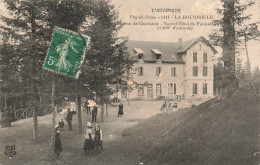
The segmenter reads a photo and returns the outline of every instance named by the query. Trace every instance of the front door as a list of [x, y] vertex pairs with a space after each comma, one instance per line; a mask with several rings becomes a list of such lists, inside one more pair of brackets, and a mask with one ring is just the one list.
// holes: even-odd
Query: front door
[[152, 84], [147, 84], [147, 98], [153, 98], [153, 88]]

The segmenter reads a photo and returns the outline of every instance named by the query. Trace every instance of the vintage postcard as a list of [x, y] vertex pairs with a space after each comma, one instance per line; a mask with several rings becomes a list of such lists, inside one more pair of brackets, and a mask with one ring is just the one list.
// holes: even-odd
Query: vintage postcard
[[0, 165], [79, 165], [83, 164], [100, 165], [191, 165], [195, 164], [232, 165], [260, 165], [260, 159], [260, 36], [260, 0], [104, 0], [0, 0], [0, 121]]

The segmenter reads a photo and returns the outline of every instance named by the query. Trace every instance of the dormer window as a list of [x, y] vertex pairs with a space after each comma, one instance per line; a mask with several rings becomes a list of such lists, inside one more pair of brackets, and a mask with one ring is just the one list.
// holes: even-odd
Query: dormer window
[[139, 53], [141, 54], [138, 54], [138, 59], [143, 59], [143, 54]]
[[137, 57], [138, 55], [138, 59], [143, 59], [143, 56], [145, 52], [141, 49], [139, 48], [134, 48], [134, 52]]
[[151, 50], [156, 57], [157, 60], [161, 60], [161, 57], [162, 53], [157, 49], [151, 49]]

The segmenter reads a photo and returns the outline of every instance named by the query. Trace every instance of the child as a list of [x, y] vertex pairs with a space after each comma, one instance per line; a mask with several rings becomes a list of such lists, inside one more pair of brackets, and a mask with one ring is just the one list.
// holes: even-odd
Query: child
[[61, 142], [59, 129], [59, 125], [56, 125], [55, 128], [55, 130], [52, 142], [52, 148], [55, 154], [56, 153], [58, 157], [59, 155], [62, 151], [63, 151]]
[[87, 122], [87, 127], [85, 131], [85, 133], [84, 140], [85, 138], [84, 143], [83, 149], [85, 153], [85, 155], [86, 157], [88, 153], [89, 155], [90, 150], [94, 149], [95, 147], [93, 139], [92, 128], [91, 123], [89, 122]]
[[61, 119], [58, 124], [59, 124], [60, 129], [62, 130], [64, 126], [64, 122], [62, 118]]

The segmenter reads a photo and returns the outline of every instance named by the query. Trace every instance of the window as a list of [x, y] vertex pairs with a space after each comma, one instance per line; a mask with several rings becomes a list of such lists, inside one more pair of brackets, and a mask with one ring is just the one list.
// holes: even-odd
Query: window
[[159, 76], [161, 72], [161, 67], [156, 67], [156, 76]]
[[138, 67], [138, 76], [143, 76], [143, 67]]
[[168, 84], [168, 93], [169, 95], [173, 94], [173, 84]]
[[143, 59], [143, 54], [139, 53], [141, 54], [138, 54], [138, 59]]
[[193, 94], [197, 94], [197, 84], [195, 82], [193, 85]]
[[138, 95], [143, 96], [144, 94], [144, 85], [142, 84], [138, 84]]
[[203, 67], [203, 76], [207, 76], [208, 74], [208, 67]]
[[161, 84], [156, 84], [156, 95], [161, 95], [162, 91], [161, 88]]
[[203, 86], [203, 94], [207, 94], [207, 83], [204, 83]]
[[176, 83], [174, 83], [174, 93], [175, 95], [177, 90], [176, 87]]
[[176, 67], [172, 67], [171, 70], [171, 74], [172, 76], [176, 76]]
[[147, 84], [147, 97], [149, 98], [153, 98], [153, 85], [151, 84]]
[[204, 53], [203, 56], [203, 62], [206, 63], [207, 61], [207, 53]]
[[195, 66], [193, 68], [193, 76], [198, 76], [198, 68], [199, 67]]
[[156, 54], [157, 60], [161, 59], [161, 54]]
[[193, 62], [196, 63], [197, 61], [197, 53], [193, 53]]

